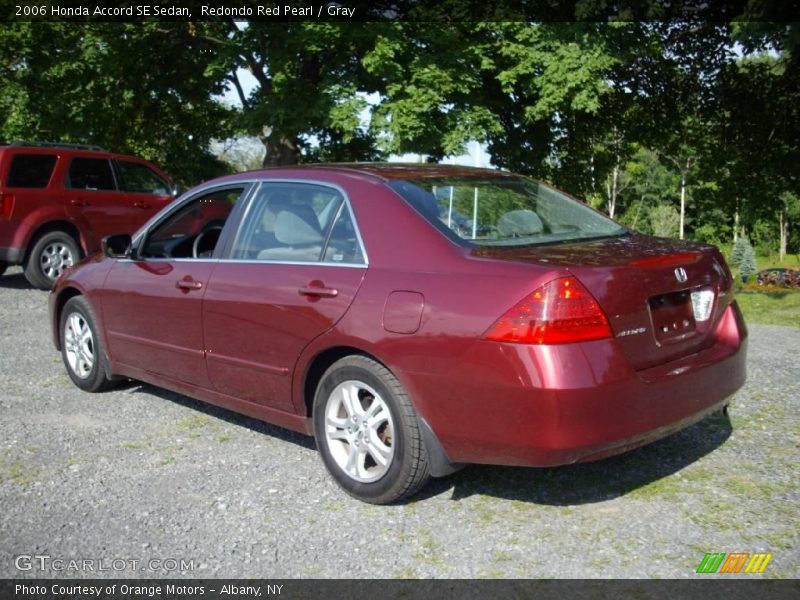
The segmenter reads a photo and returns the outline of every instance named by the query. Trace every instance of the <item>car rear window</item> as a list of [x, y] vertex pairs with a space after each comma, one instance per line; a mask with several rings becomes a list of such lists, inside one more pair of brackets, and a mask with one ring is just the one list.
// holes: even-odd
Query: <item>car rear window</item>
[[12, 159], [7, 183], [8, 187], [25, 188], [45, 188], [48, 184], [56, 162], [56, 156], [48, 154], [16, 154]]
[[388, 185], [398, 193], [424, 217], [450, 239], [464, 246], [519, 246], [552, 243], [624, 235], [627, 229], [576, 200], [544, 184], [523, 178], [499, 176], [478, 178], [430, 178], [392, 181]]

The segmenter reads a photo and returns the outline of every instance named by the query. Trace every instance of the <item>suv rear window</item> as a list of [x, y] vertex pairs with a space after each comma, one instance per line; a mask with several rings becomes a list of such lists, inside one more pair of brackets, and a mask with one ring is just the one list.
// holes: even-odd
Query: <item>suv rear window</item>
[[106, 159], [82, 158], [74, 158], [71, 163], [69, 171], [68, 180], [69, 187], [73, 189], [98, 190], [116, 190], [115, 182], [111, 168], [110, 162]]
[[45, 154], [16, 154], [13, 158], [11, 164], [7, 183], [8, 187], [25, 188], [45, 188], [48, 184], [56, 162], [56, 156]]

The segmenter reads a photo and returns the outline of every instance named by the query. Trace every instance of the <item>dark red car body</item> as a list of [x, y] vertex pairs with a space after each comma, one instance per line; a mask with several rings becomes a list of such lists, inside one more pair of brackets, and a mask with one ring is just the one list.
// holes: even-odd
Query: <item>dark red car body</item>
[[[53, 144], [47, 145], [14, 144], [0, 146], [0, 265], [26, 265], [31, 258], [31, 250], [39, 238], [48, 233], [59, 232], [73, 239], [83, 256], [99, 251], [102, 237], [115, 233], [134, 232], [174, 198], [172, 180], [154, 165], [138, 157], [106, 152], [92, 147]], [[114, 173], [109, 189], [76, 188], [69, 185], [70, 168], [75, 159], [101, 161], [108, 165], [109, 173]], [[164, 182], [164, 194], [145, 193], [127, 186], [120, 172], [120, 164], [132, 165], [145, 170]], [[12, 169], [16, 160], [33, 157], [50, 158], [52, 162], [45, 178], [35, 183], [15, 184]]]
[[[470, 177], [504, 174], [458, 167], [373, 165], [317, 166], [249, 172], [211, 182], [312, 181], [342, 189], [349, 201], [369, 260], [362, 268], [339, 268], [323, 264], [278, 264], [212, 259], [204, 261], [121, 260], [96, 254], [59, 280], [49, 299], [57, 347], [60, 310], [71, 296], [86, 295], [102, 324], [101, 335], [113, 373], [159, 385], [306, 434], [312, 434], [311, 399], [322, 371], [335, 360], [352, 352], [367, 355], [385, 365], [406, 388], [422, 425], [434, 475], [446, 474], [457, 463], [551, 466], [601, 458], [651, 442], [721, 409], [745, 381], [746, 329], [733, 297], [732, 277], [715, 247], [630, 233], [621, 237], [539, 246], [466, 248], [453, 243], [434, 228], [386, 184], [391, 181], [440, 175]], [[566, 276], [576, 277], [606, 313], [612, 333], [610, 338], [570, 344], [518, 344], [485, 340], [485, 333], [502, 314], [544, 283]], [[709, 324], [688, 335], [672, 336], [656, 327], [658, 319], [673, 318], [650, 299], [700, 285], [714, 288], [715, 300]], [[338, 290], [333, 298], [297, 293], [310, 285]], [[182, 282], [199, 282], [197, 290], [175, 287]], [[688, 281], [676, 281], [676, 267], [683, 269]], [[226, 227], [235, 227], [239, 215], [233, 213]], [[643, 335], [627, 335], [644, 327]]]

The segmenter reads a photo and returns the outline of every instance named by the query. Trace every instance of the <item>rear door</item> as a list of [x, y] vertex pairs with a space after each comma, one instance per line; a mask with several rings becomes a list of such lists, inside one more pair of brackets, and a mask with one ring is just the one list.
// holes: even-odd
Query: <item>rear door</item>
[[296, 412], [291, 402], [291, 381], [295, 363], [303, 349], [310, 341], [329, 330], [344, 314], [354, 298], [366, 271], [366, 259], [348, 202], [341, 191], [322, 185], [274, 182], [262, 184], [251, 201], [236, 237], [210, 278], [203, 303], [203, 318], [209, 375], [214, 388], [223, 393], [288, 412]]
[[70, 161], [64, 183], [64, 196], [67, 212], [76, 221], [81, 224], [81, 229], [90, 231], [94, 238], [92, 245], [98, 243], [103, 236], [118, 233], [129, 233], [133, 231], [130, 206], [125, 196], [119, 188], [110, 159], [106, 158], [74, 156]]
[[116, 160], [117, 172], [129, 206], [131, 211], [130, 215], [132, 232], [140, 227], [151, 217], [173, 199], [171, 194], [172, 184], [168, 180], [145, 163], [120, 158]]

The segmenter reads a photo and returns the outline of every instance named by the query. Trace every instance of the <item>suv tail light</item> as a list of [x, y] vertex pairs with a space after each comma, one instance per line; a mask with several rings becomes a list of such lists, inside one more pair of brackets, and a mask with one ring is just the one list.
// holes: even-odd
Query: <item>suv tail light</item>
[[607, 318], [592, 295], [576, 278], [571, 276], [553, 280], [545, 284], [530, 294], [503, 315], [484, 335], [485, 339], [506, 342], [534, 344], [561, 344], [610, 338], [612, 334]]
[[0, 216], [6, 219], [10, 219], [13, 210], [14, 204], [14, 195], [10, 193], [5, 193], [0, 193]]

